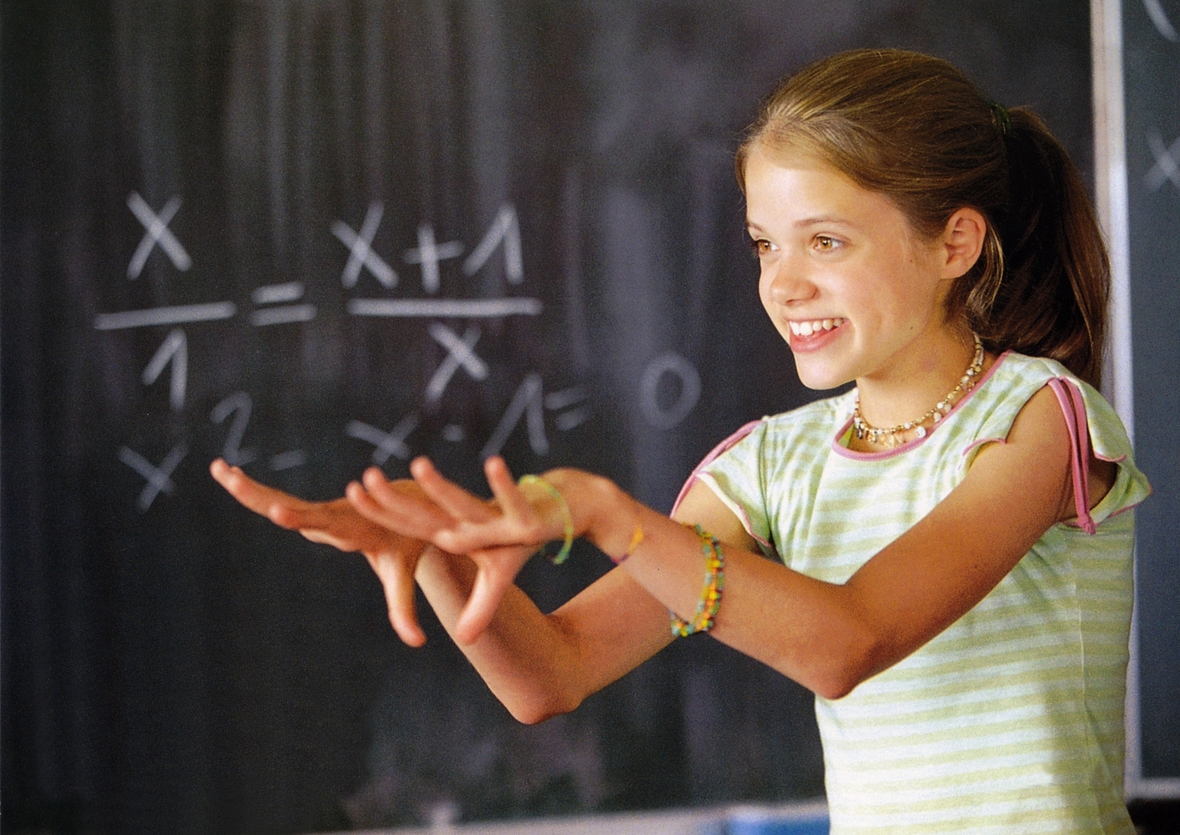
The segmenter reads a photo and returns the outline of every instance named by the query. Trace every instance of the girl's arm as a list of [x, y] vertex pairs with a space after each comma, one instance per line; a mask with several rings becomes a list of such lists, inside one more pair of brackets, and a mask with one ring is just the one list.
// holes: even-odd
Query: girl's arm
[[[1033, 397], [1018, 416], [1005, 442], [981, 449], [964, 481], [925, 518], [868, 562], [844, 584], [826, 583], [804, 576], [735, 544], [725, 547], [724, 596], [712, 635], [827, 697], [841, 698], [861, 682], [906, 657], [971, 609], [1006, 575], [1050, 526], [1072, 515], [1069, 436], [1054, 394], [1046, 388]], [[572, 470], [555, 470], [545, 477], [561, 491], [572, 511], [575, 529], [612, 557], [625, 554], [640, 527], [644, 537], [621, 568], [656, 601], [691, 620], [701, 593], [704, 561], [696, 533], [632, 500], [607, 480]], [[563, 526], [558, 513], [534, 511], [501, 465], [488, 467], [489, 480], [504, 513], [493, 522], [458, 523], [438, 532], [435, 540], [441, 547], [458, 550], [559, 537]], [[720, 526], [715, 535], [732, 543], [751, 544], [724, 527], [737, 522], [705, 485], [696, 484], [680, 508], [682, 519]], [[420, 462], [414, 473], [424, 491], [460, 521], [467, 511], [460, 489]], [[565, 621], [568, 640], [576, 646], [595, 640], [584, 633], [617, 628], [582, 612], [577, 620]], [[1112, 467], [1094, 461], [1091, 466], [1092, 504], [1101, 498], [1113, 481]], [[657, 608], [643, 607], [642, 629], [655, 635]], [[629, 607], [638, 607], [639, 593], [631, 592]]]
[[[574, 709], [586, 698], [641, 664], [671, 641], [667, 609], [618, 569], [606, 574], [556, 611], [546, 616], [517, 586], [508, 587], [487, 627], [472, 641], [455, 641], [499, 700], [520, 721], [531, 724]], [[471, 562], [430, 548], [419, 562], [415, 578], [441, 621], [452, 637], [474, 581], [476, 566]]]
[[[672, 641], [669, 610], [620, 567], [609, 572], [551, 614], [545, 614], [516, 586], [509, 584], [491, 605], [486, 623], [475, 635], [466, 630], [479, 563], [428, 547], [417, 563], [415, 579], [442, 623], [500, 701], [522, 722], [533, 723], [574, 709], [581, 701], [629, 672]], [[351, 486], [347, 495], [360, 512], [384, 525], [406, 526], [407, 508], [411, 516], [417, 511], [403, 500], [405, 495], [373, 469], [365, 474], [364, 490]], [[714, 498], [711, 508], [699, 506], [693, 510], [711, 529], [741, 547], [754, 545], [730, 510]], [[512, 481], [501, 461], [489, 462], [493, 483], [499, 476]], [[412, 468], [429, 480], [442, 478], [419, 461]], [[606, 480], [587, 476], [597, 489], [610, 488]], [[653, 517], [680, 530], [680, 526], [649, 510]], [[464, 504], [467, 511], [483, 515], [478, 506]], [[531, 537], [530, 542], [544, 541], [544, 534]], [[530, 546], [524, 553], [525, 559], [535, 550]], [[479, 506], [486, 507], [484, 501], [472, 498]]]
[[[1003, 579], [1051, 525], [1073, 516], [1069, 434], [1055, 396], [1047, 387], [1034, 396], [1017, 417], [1005, 443], [994, 443], [980, 451], [964, 481], [921, 521], [871, 559], [843, 585], [824, 583], [745, 553], [727, 554], [725, 595], [713, 636], [790, 676], [821, 695], [832, 698], [842, 697], [863, 681], [908, 656], [970, 610]], [[1108, 491], [1114, 480], [1113, 464], [1091, 461], [1091, 507]], [[653, 587], [662, 573], [655, 560], [636, 562], [632, 570], [645, 572], [640, 582]]]
[[[516, 586], [508, 586], [490, 624], [475, 641], [458, 642], [493, 691], [519, 720], [532, 723], [575, 708], [585, 697], [617, 679], [665, 646], [671, 639], [667, 609], [620, 570], [615, 569], [551, 615], [545, 615]], [[454, 521], [425, 497], [413, 482], [388, 482], [371, 470], [365, 481], [388, 500], [401, 499], [401, 507], [411, 509], [412, 522], [396, 532], [356, 511], [367, 495], [359, 485], [350, 485], [346, 492], [354, 498], [312, 503], [260, 483], [220, 459], [211, 464], [211, 474], [238, 502], [283, 527], [297, 531], [310, 540], [364, 555], [382, 583], [392, 626], [405, 643], [418, 647], [426, 641], [414, 611], [414, 588], [416, 579], [446, 630], [455, 636], [475, 582], [476, 565], [465, 556], [451, 555], [425, 543], [419, 535]], [[495, 552], [500, 558], [519, 561], [535, 550], [528, 546], [515, 555], [507, 548]], [[742, 530], [730, 513], [732, 527]], [[718, 519], [715, 529], [722, 530], [725, 523]]]

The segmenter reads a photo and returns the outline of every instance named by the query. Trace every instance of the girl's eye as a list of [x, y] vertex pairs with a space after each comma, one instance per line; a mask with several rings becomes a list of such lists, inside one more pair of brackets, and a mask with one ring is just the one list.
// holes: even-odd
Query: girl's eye
[[831, 251], [837, 248], [841, 245], [841, 242], [831, 236], [820, 235], [815, 238], [815, 243], [818, 250], [825, 251]]
[[771, 252], [775, 249], [774, 245], [770, 242], [764, 239], [752, 239], [750, 243], [752, 251], [755, 256], [760, 257]]

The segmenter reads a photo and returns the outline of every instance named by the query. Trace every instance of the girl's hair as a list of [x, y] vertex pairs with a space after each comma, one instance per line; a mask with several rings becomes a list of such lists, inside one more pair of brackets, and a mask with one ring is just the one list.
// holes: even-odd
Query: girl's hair
[[885, 194], [900, 208], [916, 231], [929, 240], [941, 233], [953, 212], [968, 206], [981, 212], [989, 224], [982, 254], [973, 268], [957, 280], [948, 298], [948, 320], [962, 315], [991, 351], [1013, 350], [1059, 360], [1074, 373], [1096, 386], [1100, 383], [1109, 287], [1109, 267], [1105, 247], [1084, 185], [1068, 154], [1037, 116], [1022, 107], [1008, 111], [984, 97], [962, 73], [944, 60], [900, 50], [853, 50], [816, 62], [781, 83], [764, 103], [736, 156], [737, 175], [744, 188], [745, 163], [753, 147], [792, 149], [816, 156], [866, 189]]

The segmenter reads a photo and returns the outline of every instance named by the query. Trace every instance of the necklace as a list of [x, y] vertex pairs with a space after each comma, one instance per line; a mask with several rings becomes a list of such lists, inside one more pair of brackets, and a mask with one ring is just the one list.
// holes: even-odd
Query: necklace
[[974, 333], [975, 353], [972, 361], [956, 386], [930, 410], [916, 420], [907, 422], [888, 428], [875, 428], [865, 421], [860, 411], [859, 394], [854, 406], [852, 418], [855, 437], [873, 444], [881, 444], [892, 448], [905, 443], [907, 433], [912, 431], [916, 438], [926, 437], [928, 431], [925, 425], [929, 422], [936, 423], [948, 414], [956, 403], [973, 388], [982, 370], [984, 351], [980, 338]]

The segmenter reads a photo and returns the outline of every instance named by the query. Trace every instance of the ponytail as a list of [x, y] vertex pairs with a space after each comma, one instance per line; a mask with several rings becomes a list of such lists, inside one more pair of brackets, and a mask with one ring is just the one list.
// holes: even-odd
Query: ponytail
[[[1003, 138], [1007, 153], [1007, 202], [989, 218], [1000, 240], [990, 242], [978, 280], [965, 275], [953, 298], [960, 299], [970, 325], [989, 347], [1056, 359], [1078, 376], [1096, 386], [1100, 384], [1109, 296], [1109, 263], [1096, 218], [1081, 178], [1066, 152], [1036, 115], [1019, 107], [1010, 111], [1011, 128]], [[999, 255], [1000, 271], [989, 270], [987, 261]]]
[[982, 255], [973, 268], [956, 282], [947, 300], [947, 319], [963, 317], [991, 351], [1011, 350], [1055, 359], [1095, 387], [1100, 383], [1109, 287], [1109, 265], [1098, 225], [1080, 176], [1063, 148], [1034, 114], [1020, 107], [1009, 112], [989, 102], [959, 70], [939, 59], [899, 50], [853, 50], [814, 63], [780, 85], [765, 102], [735, 160], [739, 181], [743, 181], [745, 162], [755, 144], [773, 148], [791, 147], [816, 155], [866, 189], [885, 194], [900, 208], [916, 231], [931, 239], [941, 233], [953, 212], [970, 206], [985, 215], [989, 228]]

